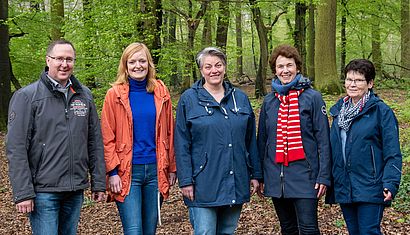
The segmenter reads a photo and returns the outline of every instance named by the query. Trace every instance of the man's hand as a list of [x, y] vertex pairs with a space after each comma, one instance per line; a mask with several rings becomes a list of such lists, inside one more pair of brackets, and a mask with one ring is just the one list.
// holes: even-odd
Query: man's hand
[[32, 199], [28, 199], [30, 200], [23, 201], [19, 203], [16, 204], [16, 208], [18, 212], [23, 213], [29, 213], [33, 211], [34, 209], [34, 200]]
[[259, 183], [259, 188], [257, 192], [257, 193], [260, 198], [264, 198], [264, 183]]
[[121, 191], [122, 185], [120, 177], [118, 175], [114, 175], [109, 177], [108, 190], [115, 194], [119, 194]]
[[92, 200], [97, 202], [101, 202], [104, 201], [105, 197], [105, 192], [92, 192]]
[[182, 187], [181, 189], [183, 196], [187, 198], [191, 201], [195, 200], [194, 199], [194, 187], [193, 185], [189, 185], [189, 186]]

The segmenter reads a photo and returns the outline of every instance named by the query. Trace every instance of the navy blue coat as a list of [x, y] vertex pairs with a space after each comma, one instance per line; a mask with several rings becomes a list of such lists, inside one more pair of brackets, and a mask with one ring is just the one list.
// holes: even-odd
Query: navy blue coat
[[380, 99], [372, 93], [370, 98], [361, 112], [355, 117], [347, 134], [345, 150], [346, 160], [345, 164], [342, 153], [342, 147], [340, 131], [341, 129], [338, 125], [338, 116], [343, 102], [341, 98], [330, 110], [330, 114], [333, 118], [331, 129], [332, 162], [332, 172], [334, 184], [334, 198], [337, 203], [367, 202], [372, 203], [384, 203], [383, 188], [387, 188], [394, 196], [397, 193], [400, 182], [401, 175], [402, 157], [400, 150], [398, 125], [397, 120], [392, 110]]
[[175, 135], [174, 137], [178, 179], [180, 187], [194, 185], [194, 202], [184, 198], [186, 206], [207, 207], [240, 204], [250, 201], [250, 179], [262, 179], [262, 174], [257, 149], [255, 117], [248, 98], [245, 93], [232, 87], [229, 83], [224, 82], [225, 95], [219, 104], [202, 86], [204, 80], [200, 80], [182, 94], [177, 107]]
[[316, 183], [322, 184], [330, 186], [330, 162], [331, 158], [330, 153], [329, 126], [325, 104], [320, 93], [310, 87], [310, 81], [306, 78], [301, 78], [297, 85], [293, 88], [298, 89], [305, 88], [299, 97], [299, 108], [302, 137], [302, 141], [306, 159], [292, 162], [291, 161], [287, 167], [280, 164], [275, 163], [278, 110], [281, 102], [276, 98], [274, 91], [267, 95], [264, 100], [260, 114], [258, 134], [258, 144], [260, 156], [263, 162], [263, 171], [265, 187], [264, 192], [266, 196], [278, 198], [282, 197], [289, 198], [317, 198], [317, 192], [314, 188]]

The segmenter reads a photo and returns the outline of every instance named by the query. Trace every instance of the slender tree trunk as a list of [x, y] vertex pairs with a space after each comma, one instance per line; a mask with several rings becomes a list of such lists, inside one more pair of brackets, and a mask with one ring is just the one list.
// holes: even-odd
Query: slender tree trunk
[[[176, 16], [174, 13], [170, 12], [168, 17], [169, 21], [168, 32], [168, 38], [169, 44], [173, 45], [171, 46], [173, 47], [175, 46], [176, 38], [176, 25], [177, 21]], [[178, 75], [178, 66], [172, 66], [172, 73], [170, 82], [171, 86], [175, 87], [179, 87], [180, 85], [180, 79]], [[173, 1], [174, 4], [175, 2], [175, 0], [171, 0]], [[173, 61], [170, 62], [173, 63]]]
[[253, 24], [251, 26], [251, 45], [253, 57], [253, 61], [254, 71], [257, 71], [258, 66], [257, 64], [257, 60], [255, 48], [255, 36]]
[[51, 38], [52, 40], [56, 40], [64, 37], [64, 33], [62, 30], [62, 28], [64, 24], [64, 1], [62, 0], [51, 0], [50, 10], [51, 14]]
[[315, 78], [315, 69], [314, 65], [315, 65], [314, 61], [315, 51], [315, 7], [313, 3], [313, 0], [310, 1], [309, 10], [309, 22], [307, 27], [308, 35], [307, 54], [307, 76], [311, 78], [313, 82]]
[[158, 64], [160, 56], [161, 44], [161, 31], [163, 20], [163, 13], [162, 4], [161, 0], [155, 0], [151, 9], [151, 12], [154, 17], [153, 22], [154, 20], [154, 25], [155, 25], [153, 34], [154, 34], [151, 50], [151, 51], [153, 58], [155, 64]]
[[315, 47], [315, 85], [318, 90], [332, 94], [335, 93], [339, 93], [342, 91], [337, 74], [336, 63], [336, 0], [321, 0], [318, 6], [317, 25], [316, 29], [317, 31]]
[[85, 32], [85, 38], [86, 42], [84, 44], [84, 49], [86, 57], [85, 60], [85, 65], [87, 73], [85, 78], [86, 82], [86, 85], [91, 89], [96, 87], [96, 83], [95, 78], [93, 71], [94, 71], [92, 62], [93, 54], [93, 47], [95, 44], [94, 42], [95, 34], [92, 17], [92, 1], [94, 0], [83, 0], [83, 17]]
[[9, 102], [11, 95], [11, 67], [9, 53], [9, 38], [8, 25], [3, 23], [8, 20], [8, 0], [4, 1], [0, 1], [0, 131], [4, 131], [7, 129], [8, 111]]
[[307, 7], [305, 3], [296, 3], [295, 12], [295, 23], [294, 38], [295, 46], [298, 50], [302, 58], [302, 70], [301, 72], [303, 75], [306, 71], [306, 25], [305, 20]]
[[266, 70], [268, 63], [268, 46], [267, 31], [266, 27], [263, 22], [263, 20], [260, 9], [257, 5], [256, 0], [249, 0], [251, 7], [254, 22], [258, 33], [259, 39], [260, 53], [259, 66], [257, 72], [255, 84], [255, 94], [256, 98], [262, 97], [267, 94], [266, 85]]
[[195, 17], [193, 17], [192, 8], [192, 3], [193, 2], [189, 1], [189, 12], [187, 20], [188, 31], [187, 52], [187, 57], [188, 59], [185, 65], [184, 77], [183, 82], [181, 89], [183, 91], [187, 89], [191, 86], [191, 79], [192, 77], [195, 82], [197, 80], [196, 71], [193, 66], [194, 60], [194, 55], [192, 51], [191, 51], [194, 46], [194, 44], [195, 34], [201, 20], [204, 16], [206, 12], [206, 10], [210, 0], [204, 0], [201, 4], [200, 10], [197, 13]]
[[340, 34], [341, 40], [340, 59], [340, 79], [343, 80], [344, 78], [344, 68], [346, 64], [346, 45], [347, 41], [346, 32], [347, 10], [347, 0], [341, 0], [341, 25], [341, 36]]
[[410, 9], [409, 11], [410, 4], [410, 0], [401, 0], [401, 67], [402, 65], [401, 74], [401, 78], [405, 78], [409, 79], [410, 77]]
[[[207, 47], [212, 45], [212, 14], [208, 13], [204, 16], [204, 24], [202, 36], [201, 44], [203, 48]], [[208, 7], [208, 12], [211, 7], [211, 3]]]
[[236, 41], [237, 51], [236, 55], [237, 61], [236, 60], [237, 66], [237, 77], [240, 78], [243, 74], [243, 54], [242, 35], [242, 17], [241, 4], [240, 2], [236, 2], [235, 8], [237, 9], [236, 18], [235, 17], [236, 27]]
[[218, 19], [217, 26], [216, 43], [217, 47], [221, 48], [224, 52], [226, 49], [227, 42], [229, 23], [229, 0], [219, 0], [219, 4]]
[[372, 39], [372, 59], [375, 66], [376, 71], [376, 75], [381, 76], [382, 74], [382, 67], [383, 61], [382, 57], [381, 44], [381, 38], [380, 33], [379, 20], [377, 16], [372, 16], [372, 33], [371, 31]]

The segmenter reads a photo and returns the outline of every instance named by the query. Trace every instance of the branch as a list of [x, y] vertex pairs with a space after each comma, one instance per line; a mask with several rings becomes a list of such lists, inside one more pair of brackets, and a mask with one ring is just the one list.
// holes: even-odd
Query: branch
[[385, 63], [385, 65], [389, 65], [398, 67], [403, 69], [408, 70], [410, 71], [410, 68], [405, 67], [397, 64], [387, 63]]
[[284, 11], [275, 16], [275, 18], [270, 26], [270, 28], [274, 28], [273, 27], [278, 21], [281, 15], [288, 13], [287, 12], [285, 9]]

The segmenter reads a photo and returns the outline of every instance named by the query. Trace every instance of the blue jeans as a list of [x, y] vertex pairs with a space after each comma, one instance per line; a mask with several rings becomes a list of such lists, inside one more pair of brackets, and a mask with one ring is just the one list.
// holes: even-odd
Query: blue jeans
[[383, 213], [385, 206], [381, 204], [367, 203], [349, 203], [347, 204], [340, 204], [344, 219], [348, 228], [349, 234], [354, 235], [381, 235], [380, 223], [382, 219]]
[[34, 211], [29, 214], [33, 235], [48, 235], [52, 234], [67, 235], [74, 235], [77, 233], [77, 229], [84, 197], [83, 190], [71, 192], [44, 193], [38, 192], [34, 201]]
[[272, 198], [276, 213], [279, 219], [281, 228], [281, 233], [284, 235], [313, 235], [320, 234], [318, 223], [317, 209], [318, 205], [318, 199], [291, 198]]
[[214, 234], [223, 235], [234, 234], [240, 215], [242, 207], [242, 203], [241, 205], [226, 206], [214, 207], [189, 207], [190, 221], [194, 229], [194, 234], [197, 235], [216, 235]]
[[158, 211], [160, 203], [158, 203], [159, 199], [157, 173], [157, 165], [155, 164], [136, 165], [132, 165], [132, 178], [130, 192], [125, 198], [124, 202], [120, 202], [116, 201], [122, 223], [124, 235], [155, 235], [158, 218]]

